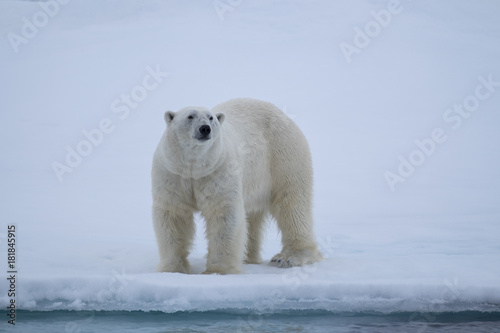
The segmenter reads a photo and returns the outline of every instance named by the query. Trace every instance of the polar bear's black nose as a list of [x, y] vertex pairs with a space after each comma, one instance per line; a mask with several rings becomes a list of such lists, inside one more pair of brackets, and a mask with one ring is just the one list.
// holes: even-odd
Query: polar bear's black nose
[[202, 136], [207, 136], [211, 133], [211, 129], [209, 125], [202, 125], [199, 129], [200, 134], [204, 135]]

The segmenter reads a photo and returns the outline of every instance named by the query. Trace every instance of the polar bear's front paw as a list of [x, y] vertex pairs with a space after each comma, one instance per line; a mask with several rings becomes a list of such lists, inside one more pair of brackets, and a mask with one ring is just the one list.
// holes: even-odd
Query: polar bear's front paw
[[247, 257], [244, 262], [246, 264], [259, 264], [263, 261], [261, 256], [259, 255], [252, 255]]
[[187, 274], [189, 273], [189, 264], [186, 262], [179, 261], [181, 262], [175, 263], [167, 263], [161, 262], [157, 265], [156, 270], [158, 272], [175, 272]]
[[242, 273], [241, 270], [236, 267], [209, 267], [201, 274], [217, 274], [221, 275], [232, 274], [238, 274]]
[[306, 250], [288, 251], [284, 253], [283, 252], [276, 255], [272, 258], [269, 264], [278, 267], [282, 268], [286, 268], [300, 266], [317, 262], [321, 260], [322, 258], [321, 254], [315, 249], [311, 250], [308, 249]]

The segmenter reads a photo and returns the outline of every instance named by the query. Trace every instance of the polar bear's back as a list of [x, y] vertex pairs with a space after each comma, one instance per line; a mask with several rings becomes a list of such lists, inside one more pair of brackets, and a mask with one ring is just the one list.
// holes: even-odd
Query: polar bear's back
[[[271, 103], [254, 99], [246, 98], [236, 98], [220, 104], [215, 107], [212, 111], [215, 113], [222, 112], [226, 115], [226, 120], [228, 120], [230, 125], [235, 128], [240, 135], [249, 134], [261, 134], [266, 136], [275, 145], [278, 143], [276, 139], [284, 138], [294, 141], [293, 137], [305, 139], [301, 131], [287, 115]], [[246, 137], [245, 140], [252, 140], [252, 137]], [[288, 143], [283, 144], [288, 145]]]
[[270, 103], [258, 100], [245, 98], [237, 98], [220, 104], [213, 109], [214, 113], [223, 112], [226, 116], [225, 124], [226, 128], [225, 134], [231, 143], [239, 143], [238, 150], [241, 154], [245, 171], [244, 182], [246, 200], [250, 206], [263, 198], [267, 201], [280, 200], [275, 196], [286, 196], [290, 191], [294, 193], [293, 197], [298, 195], [309, 201], [312, 195], [312, 165], [309, 147], [305, 137], [298, 127], [286, 114]]
[[217, 105], [212, 111], [215, 113], [222, 112], [227, 116], [230, 123], [240, 128], [255, 125], [262, 130], [266, 129], [265, 125], [272, 121], [283, 121], [286, 119], [286, 115], [274, 105], [268, 102], [247, 98], [235, 98]]

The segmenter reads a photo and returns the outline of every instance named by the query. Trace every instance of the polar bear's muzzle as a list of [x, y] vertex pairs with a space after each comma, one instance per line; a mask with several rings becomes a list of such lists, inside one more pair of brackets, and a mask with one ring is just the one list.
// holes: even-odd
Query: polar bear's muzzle
[[203, 141], [208, 140], [211, 138], [211, 127], [208, 125], [203, 125], [199, 127], [197, 132], [196, 135], [196, 139]]

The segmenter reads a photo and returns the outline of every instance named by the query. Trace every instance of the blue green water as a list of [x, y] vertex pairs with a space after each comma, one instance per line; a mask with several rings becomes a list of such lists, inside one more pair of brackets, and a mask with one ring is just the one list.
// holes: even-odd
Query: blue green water
[[[327, 312], [311, 311], [296, 311], [278, 314], [257, 314], [249, 312], [232, 313], [214, 312], [184, 312], [169, 314], [160, 312], [90, 311], [62, 311], [40, 312], [17, 311], [15, 327], [7, 323], [7, 319], [1, 325], [0, 331], [31, 332], [61, 332], [72, 333], [95, 332], [138, 332], [142, 333], [159, 332], [278, 332], [310, 332], [315, 333], [330, 332], [405, 332], [409, 333], [438, 332], [479, 332], [500, 332], [500, 312], [489, 313], [477, 312], [439, 313], [396, 313], [387, 315], [364, 313], [331, 314]], [[4, 311], [2, 318], [7, 318]]]

